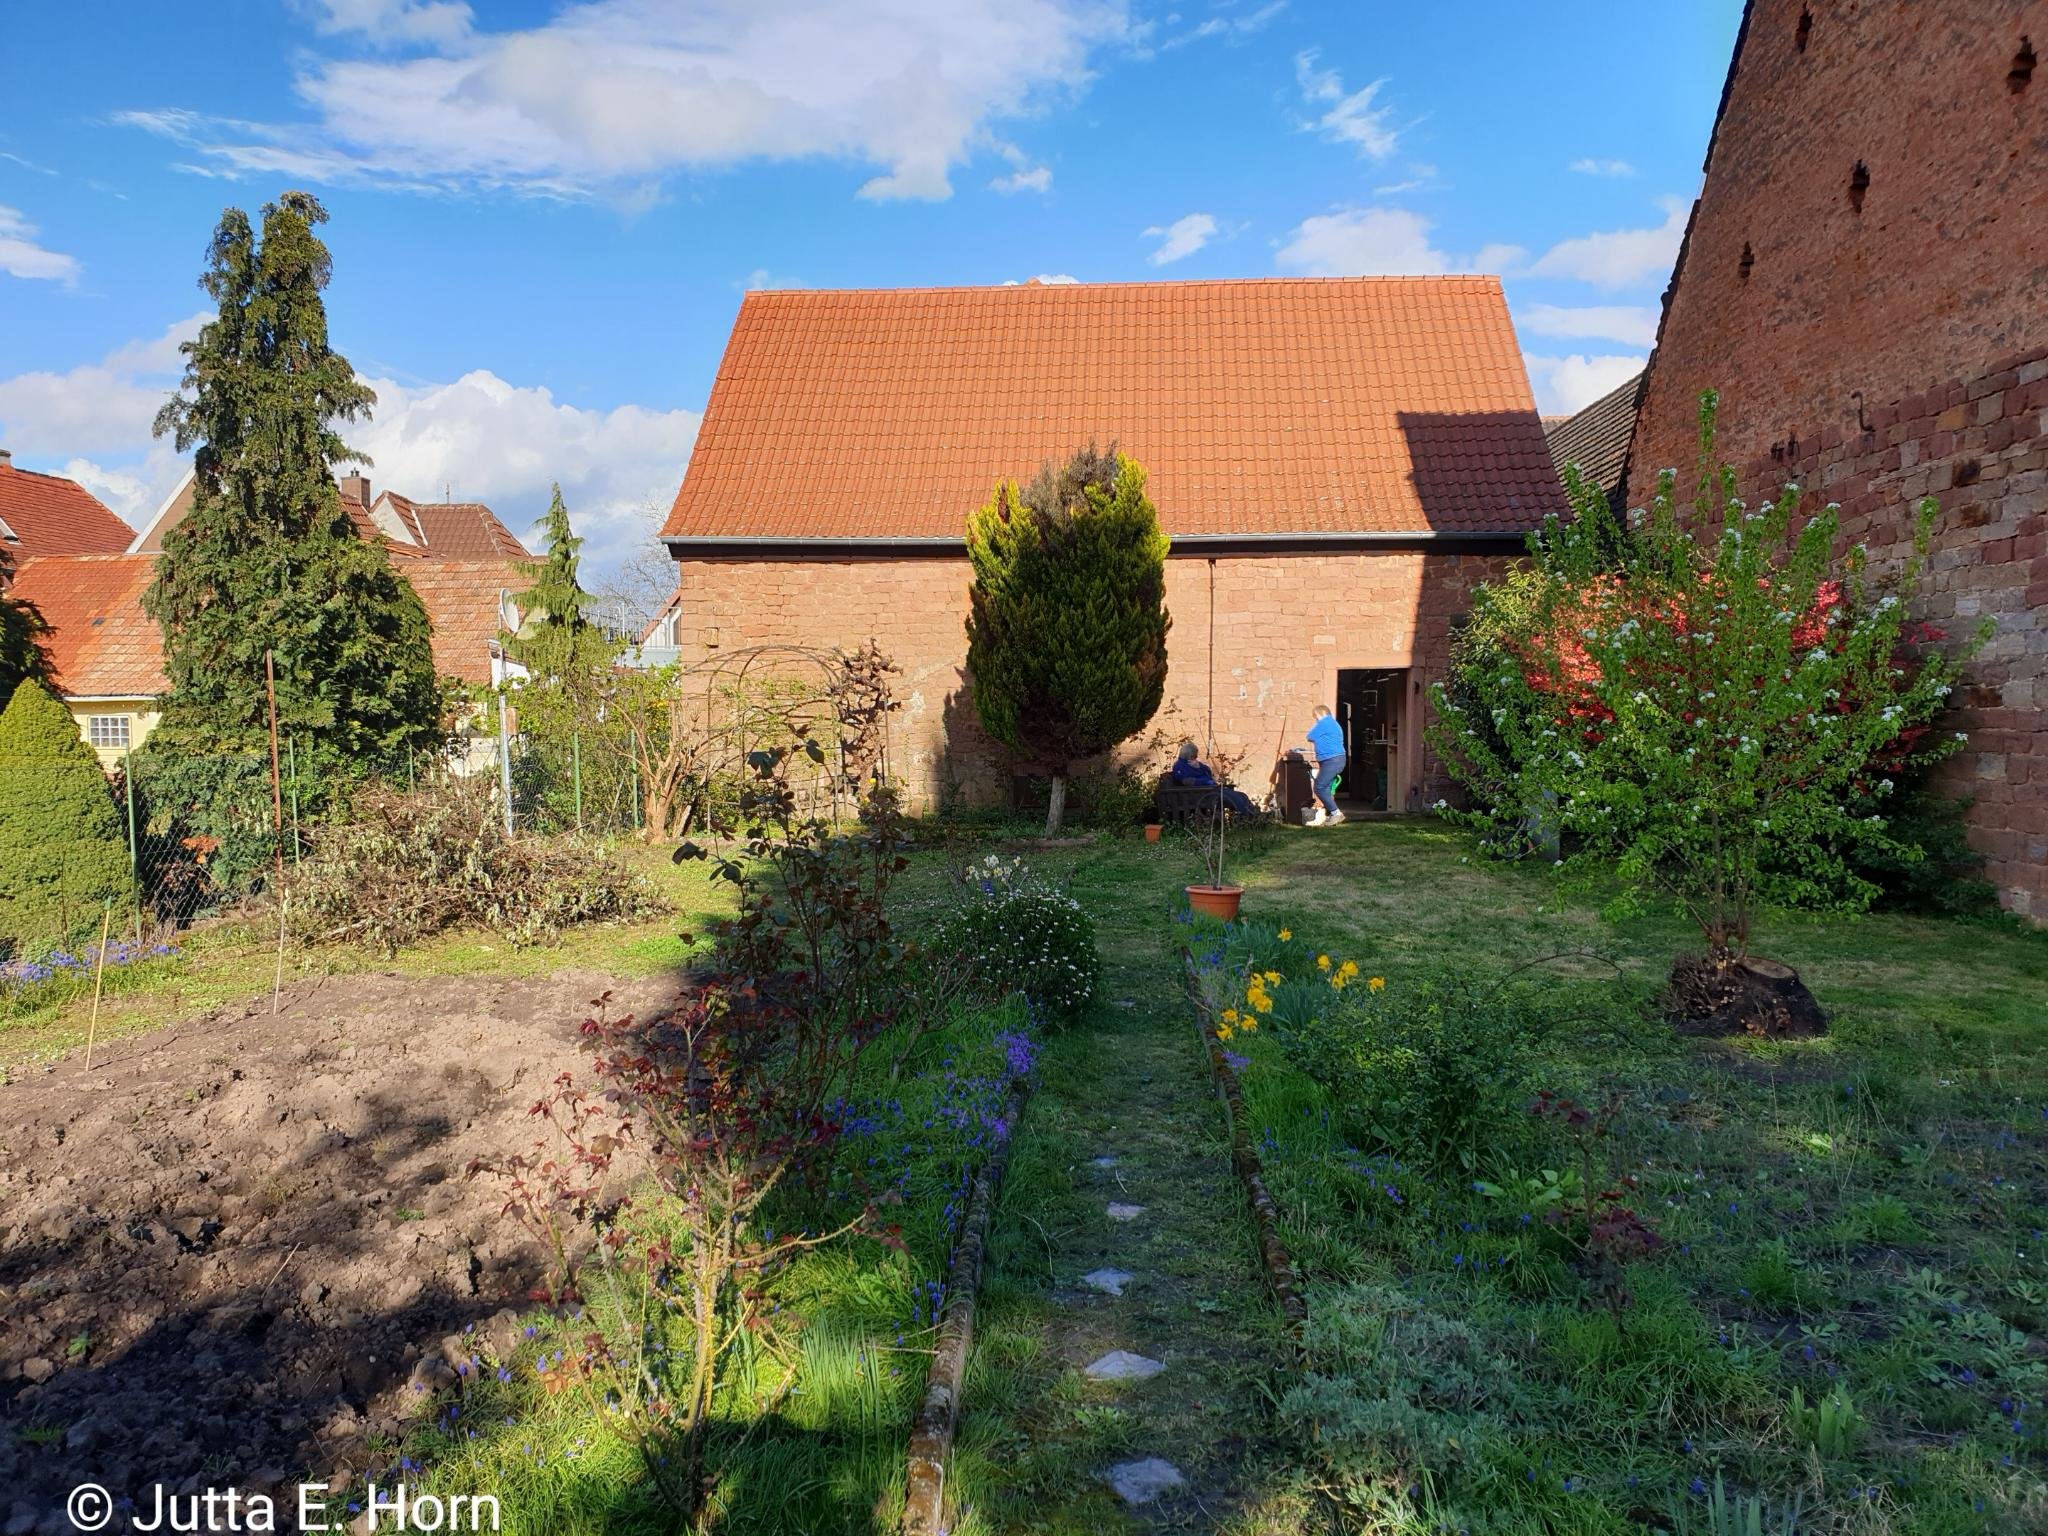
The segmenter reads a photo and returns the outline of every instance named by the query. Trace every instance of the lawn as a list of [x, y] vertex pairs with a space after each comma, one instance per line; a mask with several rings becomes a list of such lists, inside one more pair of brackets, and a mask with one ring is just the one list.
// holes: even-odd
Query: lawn
[[[1289, 838], [1247, 872], [1246, 921], [1227, 933], [1185, 927], [1213, 1003], [1261, 1026], [1229, 1040], [1286, 1239], [1310, 1286], [1304, 1375], [1276, 1389], [1280, 1430], [1296, 1437], [1297, 1475], [1330, 1493], [1351, 1529], [1510, 1531], [1773, 1530], [2012, 1531], [2048, 1521], [2041, 1462], [2048, 1334], [2048, 937], [1998, 922], [1773, 919], [1755, 947], [1797, 966], [1834, 1018], [1826, 1038], [1796, 1043], [1680, 1039], [1657, 1018], [1652, 999], [1672, 954], [1691, 937], [1674, 918], [1612, 926], [1556, 904], [1544, 871], [1478, 864], [1460, 835], [1421, 823]], [[1598, 1218], [1623, 1205], [1642, 1216], [1649, 1251], [1603, 1262], [1584, 1201]], [[1464, 1026], [1512, 969], [1544, 959], [1508, 985], [1527, 1005], [1504, 1019]], [[1449, 989], [1466, 1000], [1424, 1018], [1416, 1003]], [[1246, 1002], [1246, 970], [1276, 977], [1255, 990], [1272, 1012]], [[1347, 960], [1357, 968], [1348, 995], [1327, 985]], [[1545, 1091], [1582, 1109], [1531, 1113]], [[1436, 1090], [1420, 1116], [1402, 1094]]]
[[[1042, 1041], [994, 1220], [951, 1484], [959, 1536], [1195, 1529], [1264, 1536], [1322, 1532], [1998, 1532], [2048, 1526], [2039, 1425], [2047, 1380], [2048, 936], [1994, 921], [1772, 919], [1757, 948], [1797, 966], [1833, 1017], [1828, 1036], [1794, 1044], [1681, 1039], [1657, 1018], [1652, 998], [1689, 930], [1659, 913], [1615, 925], [1559, 901], [1546, 869], [1481, 863], [1465, 835], [1431, 821], [1274, 832], [1237, 855], [1246, 919], [1228, 931], [1191, 922], [1181, 890], [1200, 863], [1185, 841], [1106, 836], [1048, 849], [1022, 836], [928, 826], [890, 901], [899, 933], [922, 940], [960, 906], [962, 865], [1017, 853], [1093, 918], [1103, 965], [1098, 999]], [[880, 1192], [901, 1245], [856, 1236], [815, 1250], [774, 1278], [766, 1331], [721, 1400], [719, 1519], [733, 1533], [872, 1533], [895, 1528], [908, 1424], [922, 1386], [965, 1177], [984, 1155], [1022, 1006], [963, 1002], [921, 1039], [908, 1018], [864, 1058], [824, 1180], [778, 1206], [775, 1221], [820, 1220], [836, 1191]], [[351, 1455], [354, 1469], [442, 1494], [497, 1492], [509, 1531], [670, 1529], [593, 1359], [684, 1342], [673, 1318], [642, 1319], [633, 1285], [590, 1271], [580, 1311], [526, 1313], [519, 1333], [460, 1360], [461, 1378]], [[653, 851], [638, 855], [676, 909], [644, 924], [594, 926], [527, 950], [478, 934], [446, 936], [389, 959], [329, 950], [287, 952], [287, 978], [332, 969], [521, 978], [568, 969], [646, 976], [682, 965], [729, 893]], [[1210, 1003], [1260, 1020], [1227, 1042], [1311, 1310], [1303, 1349], [1289, 1339], [1267, 1289], [1183, 976], [1186, 953]], [[1374, 1036], [1337, 1028], [1448, 984], [1484, 991], [1517, 967], [1511, 1021], [1460, 1056], [1424, 1135], [1386, 1084], [1416, 1075]], [[220, 929], [135, 972], [102, 1008], [102, 1039], [267, 995], [275, 957], [254, 933]], [[1576, 1221], [1588, 1180], [1620, 1191], [1657, 1240], [1641, 1258], [1601, 1268]], [[82, 1039], [87, 1001], [75, 992], [0, 1024], [0, 1056], [19, 1064]], [[1132, 1510], [1109, 1490], [1111, 1468], [1147, 1456], [1168, 1458], [1184, 1482], [1159, 1503]], [[1086, 1366], [1117, 1349], [1163, 1364], [1150, 1380], [1096, 1381]], [[1600, 1136], [1528, 1110], [1543, 1091], [1588, 1105]], [[1123, 1295], [1099, 1294], [1081, 1278], [1106, 1266], [1131, 1272]], [[1252, 972], [1278, 1004], [1270, 1017], [1246, 1002]]]

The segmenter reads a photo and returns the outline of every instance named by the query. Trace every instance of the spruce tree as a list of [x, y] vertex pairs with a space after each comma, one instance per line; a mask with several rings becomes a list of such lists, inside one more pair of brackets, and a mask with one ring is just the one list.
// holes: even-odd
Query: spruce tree
[[976, 710], [990, 735], [1051, 772], [1052, 784], [1046, 836], [1057, 833], [1064, 809], [1066, 779], [1074, 762], [1106, 751], [1140, 731], [1160, 706], [1167, 667], [1164, 562], [1169, 544], [1145, 490], [1145, 471], [1112, 447], [1105, 453], [1080, 449], [1058, 468], [1048, 464], [1024, 490], [1006, 482], [968, 524], [966, 542], [973, 573], [970, 601], [968, 665]]
[[580, 587], [580, 538], [574, 534], [558, 483], [545, 521], [547, 555], [533, 586], [518, 601], [527, 616], [518, 633], [506, 638], [507, 652], [531, 674], [515, 696], [521, 731], [529, 746], [520, 797], [544, 814], [544, 823], [567, 828], [579, 824], [578, 801], [589, 808], [616, 803], [631, 792], [628, 730], [617, 710], [605, 710], [607, 676], [622, 647], [583, 614], [591, 596]]
[[66, 707], [34, 678], [21, 681], [0, 717], [0, 951], [31, 953], [65, 945], [95, 929], [104, 901], [125, 899], [131, 883], [130, 859], [107, 778]]
[[44, 627], [35, 606], [11, 597], [8, 592], [14, 573], [12, 555], [0, 543], [0, 710], [6, 707], [17, 685], [26, 678], [45, 677], [45, 665], [38, 638]]
[[155, 430], [194, 452], [195, 500], [185, 519], [168, 534], [144, 607], [163, 625], [170, 692], [150, 747], [156, 756], [267, 751], [266, 651], [275, 654], [278, 717], [327, 775], [364, 773], [402, 760], [407, 746], [433, 747], [442, 711], [424, 609], [375, 538], [360, 535], [339, 500], [332, 469], [342, 461], [366, 462], [344, 445], [334, 426], [366, 415], [376, 398], [329, 342], [323, 294], [331, 272], [330, 254], [315, 232], [327, 214], [308, 193], [288, 192], [264, 209], [260, 242], [241, 210], [228, 209], [214, 234], [202, 283], [219, 312], [183, 350], [187, 360], [182, 389], [159, 413]]

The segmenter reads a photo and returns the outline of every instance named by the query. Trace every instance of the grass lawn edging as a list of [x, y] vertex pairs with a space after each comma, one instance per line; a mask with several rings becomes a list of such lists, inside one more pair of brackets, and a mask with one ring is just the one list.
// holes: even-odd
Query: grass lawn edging
[[1257, 1233], [1261, 1264], [1282, 1313], [1290, 1339], [1298, 1346], [1308, 1313], [1295, 1264], [1279, 1233], [1278, 1212], [1264, 1182], [1262, 1163], [1246, 1132], [1248, 1119], [1238, 1079], [1224, 1059], [1221, 1043], [1215, 1032], [1214, 1008], [1198, 981], [1193, 954], [1182, 945], [1183, 980], [1218, 1095], [1224, 1104], [1234, 1167], [1248, 1198]]
[[908, 1444], [904, 1528], [906, 1536], [942, 1536], [949, 1527], [945, 1518], [946, 1474], [960, 1415], [965, 1376], [973, 1339], [974, 1317], [989, 1222], [1029, 1094], [1028, 1080], [1019, 1080], [1012, 1090], [1006, 1116], [1010, 1129], [978, 1173], [967, 1217], [948, 1272], [947, 1292], [926, 1389]]

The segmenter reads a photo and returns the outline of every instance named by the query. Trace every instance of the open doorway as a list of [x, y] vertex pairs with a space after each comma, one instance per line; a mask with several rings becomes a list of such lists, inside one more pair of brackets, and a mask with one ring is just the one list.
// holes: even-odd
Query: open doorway
[[1401, 807], [1402, 729], [1408, 678], [1407, 669], [1342, 669], [1337, 673], [1336, 715], [1346, 739], [1348, 761], [1337, 796], [1347, 809], [1384, 812]]

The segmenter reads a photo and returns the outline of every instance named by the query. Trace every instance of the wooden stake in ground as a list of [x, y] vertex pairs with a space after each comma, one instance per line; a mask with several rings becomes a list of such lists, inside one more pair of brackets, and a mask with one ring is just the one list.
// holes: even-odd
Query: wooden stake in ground
[[273, 790], [274, 830], [274, 876], [280, 919], [273, 989], [273, 1016], [280, 1011], [281, 985], [285, 943], [285, 891], [282, 846], [282, 800], [273, 653], [266, 649], [265, 662]]
[[85, 1066], [87, 1073], [91, 1070], [96, 1034], [96, 1025], [101, 997], [105, 956], [111, 917], [111, 898], [104, 905], [102, 927], [96, 959], [94, 995], [89, 1022], [88, 1045]]

